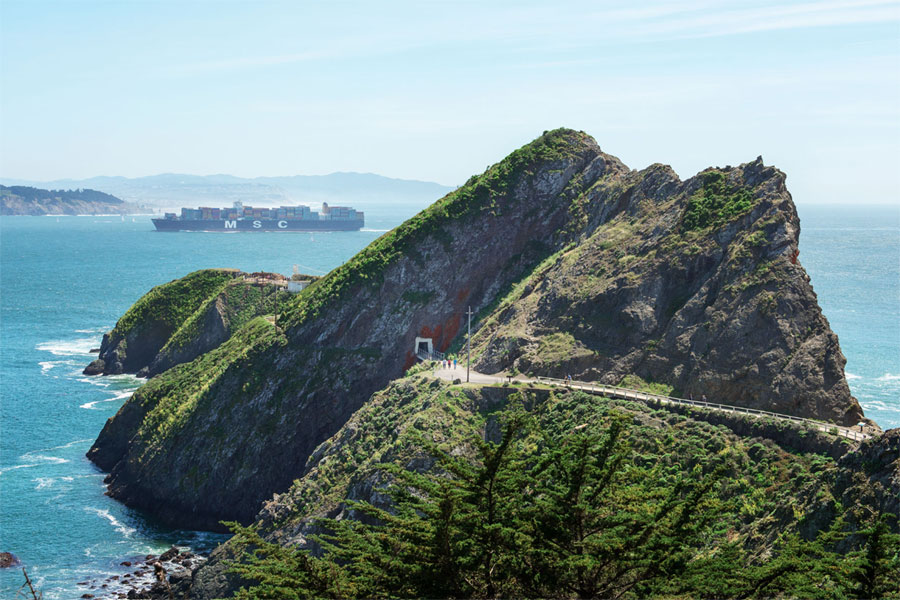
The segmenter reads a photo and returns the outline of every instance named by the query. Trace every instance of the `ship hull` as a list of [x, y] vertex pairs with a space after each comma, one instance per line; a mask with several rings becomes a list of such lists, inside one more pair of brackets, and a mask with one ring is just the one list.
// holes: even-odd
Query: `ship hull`
[[192, 231], [215, 232], [311, 232], [320, 231], [357, 231], [363, 227], [364, 223], [363, 219], [345, 220], [324, 220], [286, 219], [253, 219], [217, 220], [213, 219], [195, 220], [169, 219], [152, 219], [157, 231]]

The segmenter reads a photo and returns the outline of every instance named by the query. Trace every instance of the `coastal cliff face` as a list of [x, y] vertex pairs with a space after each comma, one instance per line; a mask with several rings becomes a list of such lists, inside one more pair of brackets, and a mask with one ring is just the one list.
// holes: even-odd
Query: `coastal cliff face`
[[85, 375], [132, 373], [145, 377], [152, 377], [178, 364], [188, 362], [217, 347], [253, 317], [273, 313], [275, 288], [270, 285], [252, 285], [241, 280], [244, 274], [237, 270], [209, 269], [192, 273], [183, 278], [156, 287], [142, 297], [123, 316], [112, 330], [103, 336], [98, 358], [84, 369]]
[[600, 221], [582, 242], [542, 265], [518, 285], [475, 335], [476, 369], [486, 372], [513, 369], [523, 372], [619, 384], [628, 374], [668, 385], [681, 397], [707, 397], [712, 401], [816, 418], [854, 426], [864, 414], [851, 395], [843, 370], [846, 361], [810, 286], [809, 278], [798, 261], [799, 221], [782, 173], [759, 160], [734, 168], [710, 169], [682, 183], [669, 167], [658, 165], [587, 190], [582, 201], [586, 218]]
[[109, 473], [109, 494], [180, 525], [215, 528], [221, 519], [251, 521], [264, 500], [291, 487], [317, 446], [337, 432], [370, 397], [414, 364], [415, 339], [428, 337], [438, 351], [459, 346], [466, 307], [473, 307], [478, 368], [488, 371], [513, 368], [545, 375], [567, 372], [617, 382], [630, 373], [720, 401], [854, 424], [862, 414], [843, 377], [843, 358], [797, 258], [798, 221], [781, 172], [758, 161], [732, 169], [710, 170], [682, 183], [669, 168], [656, 165], [634, 173], [581, 132], [556, 129], [524, 147], [391, 232], [291, 300], [275, 327], [261, 319], [252, 321], [210, 352], [163, 372], [139, 390], [108, 423], [87, 455]]

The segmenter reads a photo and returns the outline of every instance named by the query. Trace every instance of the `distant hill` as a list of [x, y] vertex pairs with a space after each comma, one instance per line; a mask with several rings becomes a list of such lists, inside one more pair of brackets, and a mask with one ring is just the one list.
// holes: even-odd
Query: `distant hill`
[[0, 214], [5, 216], [26, 215], [38, 216], [45, 215], [123, 214], [129, 214], [139, 212], [141, 208], [109, 194], [91, 189], [57, 190], [49, 190], [23, 186], [15, 186], [9, 187], [0, 185]]
[[129, 202], [160, 208], [174, 208], [205, 205], [212, 206], [226, 206], [237, 200], [251, 205], [268, 206], [287, 204], [314, 204], [325, 202], [332, 204], [350, 204], [362, 210], [378, 205], [415, 205], [424, 207], [454, 188], [431, 182], [395, 179], [369, 173], [338, 172], [327, 175], [244, 178], [223, 174], [202, 176], [182, 174], [163, 174], [136, 178], [114, 177], [97, 177], [81, 180], [70, 179], [42, 182], [4, 178], [0, 179], [5, 185], [27, 185], [58, 189], [90, 188], [101, 190]]

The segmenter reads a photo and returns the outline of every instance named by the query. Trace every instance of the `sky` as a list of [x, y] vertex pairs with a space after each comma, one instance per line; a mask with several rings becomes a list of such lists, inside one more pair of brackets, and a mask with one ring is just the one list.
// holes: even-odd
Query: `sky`
[[662, 2], [553, 1], [349, 2], [183, 1], [172, 2], [0, 0], [0, 176], [41, 181], [102, 175], [141, 176], [167, 172], [199, 174], [226, 173], [246, 177], [358, 171], [456, 186], [547, 130], [564, 126], [589, 132], [604, 149], [637, 170], [656, 162], [671, 164], [683, 179], [709, 166], [735, 165], [760, 156], [785, 171], [796, 203], [900, 203], [900, 0], [806, 0], [798, 2], [677, 0]]

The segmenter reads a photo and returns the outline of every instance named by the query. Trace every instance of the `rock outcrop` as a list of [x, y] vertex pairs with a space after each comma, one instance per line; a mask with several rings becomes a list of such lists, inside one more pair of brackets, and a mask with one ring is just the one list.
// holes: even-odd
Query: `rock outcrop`
[[8, 552], [0, 552], [0, 568], [9, 568], [14, 567], [22, 565], [20, 561], [13, 553]]
[[178, 364], [192, 361], [199, 356], [216, 348], [253, 317], [273, 313], [275, 288], [264, 283], [249, 283], [244, 280], [245, 273], [228, 269], [209, 269], [192, 273], [185, 277], [154, 288], [139, 300], [119, 321], [114, 329], [103, 336], [98, 358], [84, 369], [85, 375], [132, 373], [142, 377], [152, 377]]
[[540, 267], [518, 285], [475, 336], [476, 368], [486, 373], [507, 369], [561, 377], [566, 374], [616, 385], [628, 374], [671, 385], [681, 397], [708, 397], [711, 401], [821, 419], [845, 425], [856, 425], [864, 414], [852, 397], [843, 370], [846, 362], [834, 333], [819, 308], [809, 278], [797, 260], [800, 223], [782, 173], [759, 160], [738, 167], [708, 170], [683, 183], [670, 168], [660, 165], [587, 188], [581, 201], [585, 219], [598, 221], [581, 242]]
[[[683, 182], [668, 168], [657, 165], [634, 173], [581, 132], [557, 129], [540, 137], [375, 242], [293, 299], [275, 327], [260, 319], [250, 322], [213, 350], [162, 373], [139, 390], [106, 425], [87, 456], [108, 472], [109, 494], [180, 525], [215, 528], [222, 519], [251, 521], [264, 500], [291, 487], [317, 446], [338, 431], [371, 396], [414, 364], [415, 338], [427, 338], [440, 351], [459, 344], [467, 306], [476, 311], [478, 365], [488, 370], [514, 368], [548, 374], [567, 371], [616, 382], [629, 372], [723, 401], [852, 424], [863, 415], [843, 377], [843, 357], [797, 258], [798, 221], [782, 172], [756, 161], [741, 167], [711, 170]], [[156, 350], [141, 357], [147, 365], [167, 342], [160, 338]]]

